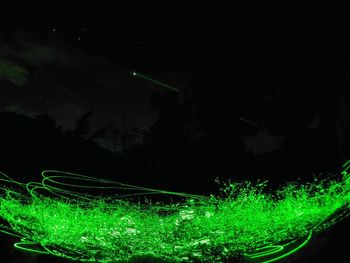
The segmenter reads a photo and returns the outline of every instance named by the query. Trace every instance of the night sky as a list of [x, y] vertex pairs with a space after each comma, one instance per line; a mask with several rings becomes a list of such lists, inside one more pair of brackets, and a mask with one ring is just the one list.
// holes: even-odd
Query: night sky
[[112, 123], [122, 129], [133, 127], [147, 129], [157, 121], [159, 112], [151, 106], [152, 98], [163, 92], [162, 88], [144, 80], [132, 78], [129, 72], [138, 71], [175, 87], [181, 91], [195, 89], [196, 94], [208, 98], [203, 100], [210, 114], [215, 115], [211, 108], [234, 112], [233, 118], [250, 115], [254, 99], [253, 93], [263, 85], [278, 87], [287, 87], [297, 94], [307, 89], [310, 95], [321, 86], [340, 78], [338, 68], [343, 58], [340, 35], [343, 12], [337, 12], [322, 6], [304, 7], [260, 4], [255, 6], [243, 5], [221, 6], [208, 4], [150, 3], [146, 1], [132, 1], [115, 6], [102, 6], [90, 4], [72, 6], [56, 5], [52, 8], [38, 9], [25, 15], [17, 15], [15, 19], [4, 21], [1, 26], [0, 55], [3, 71], [11, 69], [10, 73], [3, 72], [3, 77], [16, 87], [4, 87], [0, 106], [3, 110], [24, 113], [30, 116], [49, 113], [65, 130], [73, 129], [78, 118], [92, 110], [90, 133]]
[[[62, 18], [62, 12], [57, 10], [50, 13], [38, 12], [38, 18], [19, 19], [3, 28], [0, 40], [0, 53], [3, 63], [13, 63], [14, 73], [8, 77], [17, 88], [9, 87], [1, 97], [1, 108], [6, 111], [15, 111], [34, 116], [45, 113], [53, 116], [64, 129], [73, 129], [77, 118], [91, 110], [95, 110], [91, 120], [91, 132], [112, 122], [124, 122], [124, 125], [146, 129], [155, 122], [158, 112], [151, 109], [150, 101], [153, 93], [163, 91], [159, 87], [142, 80], [132, 78], [130, 72], [136, 70], [181, 89], [188, 84], [194, 71], [190, 66], [193, 33], [187, 25], [178, 27], [183, 17], [180, 13], [171, 19], [166, 12], [173, 10], [170, 6], [162, 12], [155, 4], [134, 3], [109, 9], [95, 10], [93, 6], [82, 10], [66, 10]], [[42, 17], [47, 15], [59, 18], [50, 20]], [[178, 21], [172, 21], [176, 16]]]
[[[212, 91], [214, 98], [220, 89], [244, 89], [252, 83], [257, 83], [263, 78], [277, 82], [281, 79], [289, 78], [291, 82], [305, 81], [303, 74], [315, 73], [312, 67], [318, 64], [314, 59], [321, 52], [329, 56], [328, 44], [336, 46], [335, 39], [331, 41], [327, 40], [332, 32], [328, 19], [316, 20], [324, 15], [316, 10], [299, 10], [295, 8], [260, 6], [253, 7], [233, 6], [224, 12], [225, 7], [217, 8], [213, 7], [182, 5], [173, 3], [162, 5], [140, 1], [132, 1], [132, 3], [109, 8], [105, 7], [85, 6], [81, 9], [60, 7], [49, 12], [36, 12], [32, 18], [25, 16], [3, 26], [0, 44], [1, 57], [27, 69], [31, 68], [28, 74], [19, 72], [18, 78], [22, 78], [21, 89], [3, 92], [1, 108], [6, 109], [15, 109], [29, 114], [46, 113], [52, 115], [66, 128], [72, 128], [74, 119], [91, 109], [95, 109], [95, 122], [96, 127], [112, 118], [125, 114], [129, 115], [130, 122], [142, 127], [147, 127], [156, 119], [157, 113], [150, 110], [149, 103], [151, 94], [160, 89], [154, 85], [130, 78], [129, 72], [134, 69], [182, 89], [187, 85], [199, 87]], [[45, 65], [50, 65], [49, 69], [45, 73]], [[26, 83], [32, 87], [25, 87], [22, 82]], [[292, 73], [286, 71], [294, 67]]]
[[[305, 99], [298, 104], [322, 105], [322, 99], [312, 99], [312, 94], [332, 92], [330, 86], [343, 78], [344, 50], [341, 37], [343, 12], [338, 13], [321, 6], [304, 8], [268, 5], [249, 6], [245, 5], [223, 6], [179, 4], [174, 2], [162, 4], [139, 1], [132, 2], [115, 6], [99, 6], [87, 4], [83, 6], [56, 6], [48, 11], [43, 9], [3, 23], [0, 41], [0, 72], [4, 81], [0, 107], [4, 111], [23, 113], [32, 117], [42, 114], [48, 114], [65, 130], [74, 130], [78, 118], [91, 111], [89, 134], [106, 127], [115, 127], [123, 132], [134, 128], [146, 130], [156, 123], [160, 113], [152, 104], [156, 98], [167, 96], [168, 92], [163, 88], [145, 80], [132, 77], [131, 72], [139, 72], [177, 88], [182, 96], [190, 91], [200, 105], [202, 112], [211, 120], [223, 118], [228, 124], [239, 120], [267, 123], [258, 107], [259, 96], [267, 100], [271, 94], [259, 94], [265, 90], [279, 89], [297, 99]], [[278, 147], [284, 135], [277, 129], [277, 138], [266, 138], [274, 143], [260, 143], [254, 151], [265, 152]], [[111, 146], [99, 141], [101, 146], [111, 149]]]

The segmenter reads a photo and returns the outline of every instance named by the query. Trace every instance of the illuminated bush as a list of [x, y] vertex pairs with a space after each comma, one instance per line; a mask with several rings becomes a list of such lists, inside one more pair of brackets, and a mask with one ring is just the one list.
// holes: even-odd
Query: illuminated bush
[[[21, 239], [15, 246], [22, 249], [42, 253], [46, 253], [79, 261], [94, 262], [134, 262], [145, 258], [170, 262], [222, 262], [229, 258], [242, 258], [270, 262], [289, 255], [305, 245], [313, 233], [323, 230], [348, 215], [349, 200], [347, 166], [344, 164], [343, 180], [330, 178], [306, 184], [289, 184], [272, 194], [268, 194], [263, 183], [252, 184], [248, 182], [240, 184], [232, 183], [224, 185], [222, 192], [223, 196], [201, 196], [177, 193], [132, 186], [124, 184], [70, 173], [54, 171], [44, 171], [42, 183], [19, 183], [2, 173], [3, 192], [0, 202], [0, 216], [8, 223], [1, 228], [8, 234], [13, 234]], [[134, 196], [169, 195], [183, 198], [182, 202], [136, 202]], [[83, 192], [89, 190], [101, 190], [124, 194], [98, 197]]]

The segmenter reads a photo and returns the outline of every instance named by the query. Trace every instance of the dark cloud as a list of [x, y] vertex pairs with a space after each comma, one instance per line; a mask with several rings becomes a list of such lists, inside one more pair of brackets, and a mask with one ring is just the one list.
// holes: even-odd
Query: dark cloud
[[65, 51], [58, 48], [38, 43], [34, 43], [24, 42], [21, 46], [22, 52], [17, 55], [27, 63], [32, 65], [49, 64], [54, 64], [60, 66], [69, 66], [72, 62], [72, 56]]
[[26, 83], [28, 75], [28, 70], [23, 67], [17, 64], [4, 59], [0, 59], [0, 79], [3, 79], [9, 81], [15, 85], [20, 87], [24, 85]]
[[[56, 119], [57, 123], [65, 129], [74, 129], [76, 122], [82, 114], [94, 109], [94, 113], [91, 119], [91, 132], [111, 122], [123, 123], [126, 115], [128, 127], [149, 128], [157, 118], [158, 113], [152, 110], [150, 103], [152, 95], [155, 91], [161, 91], [160, 87], [141, 79], [133, 79], [130, 74], [131, 66], [127, 63], [109, 58], [107, 53], [94, 52], [76, 45], [72, 45], [51, 32], [47, 32], [47, 39], [37, 39], [28, 34], [22, 32], [11, 39], [0, 41], [0, 76], [10, 81], [16, 85], [25, 87], [19, 91], [12, 91], [8, 89], [0, 100], [2, 110], [15, 112], [32, 116], [40, 114], [48, 114]], [[180, 88], [183, 83], [179, 82], [177, 76], [168, 67], [161, 70], [153, 70], [154, 75], [163, 81]]]

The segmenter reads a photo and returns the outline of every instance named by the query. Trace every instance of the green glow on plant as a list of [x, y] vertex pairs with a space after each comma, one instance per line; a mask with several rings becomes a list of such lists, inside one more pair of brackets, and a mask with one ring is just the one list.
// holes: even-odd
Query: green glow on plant
[[131, 75], [135, 77], [139, 77], [146, 80], [154, 83], [158, 85], [168, 89], [172, 91], [174, 91], [178, 93], [179, 93], [179, 90], [169, 85], [154, 79], [140, 73], [136, 72], [131, 72]]
[[[2, 184], [0, 200], [0, 216], [7, 224], [1, 226], [1, 232], [19, 238], [14, 247], [30, 252], [48, 254], [83, 262], [134, 262], [141, 259], [149, 258], [171, 262], [224, 262], [231, 258], [243, 258], [250, 262], [273, 262], [289, 256], [305, 246], [314, 235], [349, 215], [349, 176], [347, 172], [350, 167], [350, 161], [343, 165], [342, 179], [332, 177], [304, 184], [291, 183], [272, 194], [265, 191], [266, 183], [235, 183], [223, 184], [222, 192], [225, 196], [203, 196], [152, 189], [66, 172], [50, 170], [42, 172], [42, 182], [21, 183], [0, 172], [0, 180]], [[177, 196], [184, 200], [175, 202], [141, 202], [135, 201], [138, 197], [149, 198], [150, 195]], [[107, 192], [98, 196], [91, 191]]]

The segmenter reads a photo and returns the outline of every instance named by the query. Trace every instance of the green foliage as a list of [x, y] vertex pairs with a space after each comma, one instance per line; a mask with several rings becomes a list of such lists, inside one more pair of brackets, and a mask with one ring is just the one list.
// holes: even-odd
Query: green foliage
[[[338, 180], [334, 179], [318, 180], [308, 184], [288, 184], [274, 194], [265, 193], [266, 182], [254, 184], [247, 182], [222, 184], [223, 197], [211, 196], [199, 196], [145, 188], [65, 172], [51, 171], [44, 171], [42, 183], [21, 184], [2, 174], [1, 180], [4, 184], [2, 197], [0, 201], [0, 217], [8, 222], [8, 226], [3, 226], [3, 231], [21, 237], [21, 242], [17, 243], [16, 247], [26, 250], [54, 255], [84, 262], [222, 262], [230, 258], [256, 258], [272, 256], [269, 262], [288, 255], [305, 245], [311, 237], [311, 233], [324, 230], [348, 214], [349, 196], [347, 189], [348, 180]], [[175, 195], [186, 199], [182, 202], [156, 203], [150, 201], [143, 203], [132, 201], [129, 197], [146, 194]], [[119, 196], [99, 197], [87, 194], [86, 191], [91, 189], [123, 191], [128, 193]], [[294, 248], [287, 251], [288, 246]]]

